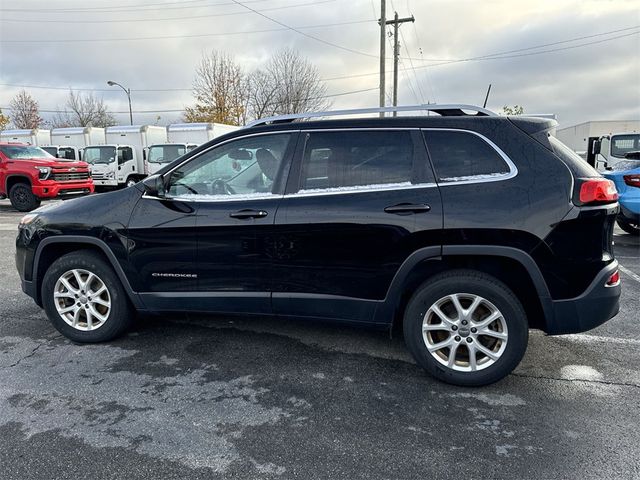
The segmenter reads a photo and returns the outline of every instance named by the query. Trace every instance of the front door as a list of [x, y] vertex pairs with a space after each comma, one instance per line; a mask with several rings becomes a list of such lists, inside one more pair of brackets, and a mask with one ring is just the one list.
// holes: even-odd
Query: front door
[[128, 268], [132, 269], [128, 276], [133, 279], [132, 286], [134, 290], [139, 292], [150, 302], [148, 306], [154, 308], [180, 309], [178, 305], [171, 304], [171, 298], [178, 292], [194, 292], [197, 286], [196, 252], [197, 246], [196, 227], [196, 214], [198, 205], [173, 199], [150, 197], [143, 195], [133, 209], [127, 230], [126, 246], [129, 256]]
[[284, 188], [284, 181], [298, 132], [280, 133], [251, 135], [231, 140], [207, 150], [170, 173], [168, 193], [170, 197], [196, 205], [198, 294], [195, 301], [201, 310], [252, 313], [271, 313], [271, 273], [273, 250], [272, 229]]
[[278, 257], [274, 262], [273, 306], [275, 313], [347, 319], [358, 321], [372, 321], [376, 305], [385, 298], [393, 277], [401, 264], [416, 247], [433, 246], [436, 253], [441, 244], [442, 214], [440, 195], [433, 178], [422, 139], [417, 130], [367, 130], [325, 131], [301, 132], [298, 151], [285, 197], [276, 217], [276, 237], [280, 246]]

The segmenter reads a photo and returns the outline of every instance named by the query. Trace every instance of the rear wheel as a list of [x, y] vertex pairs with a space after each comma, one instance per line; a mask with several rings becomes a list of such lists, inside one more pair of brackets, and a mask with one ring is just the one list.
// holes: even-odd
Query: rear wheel
[[635, 223], [623, 218], [619, 217], [617, 219], [617, 223], [620, 228], [626, 232], [632, 235], [639, 236], [640, 234], [640, 224], [636, 222]]
[[41, 203], [40, 199], [32, 192], [30, 185], [23, 183], [17, 183], [11, 187], [9, 194], [9, 198], [12, 205], [16, 210], [23, 212], [27, 212], [35, 209], [39, 207]]
[[109, 264], [99, 255], [93, 252], [84, 250], [65, 255], [56, 260], [48, 269], [43, 279], [42, 292], [43, 305], [48, 317], [56, 329], [68, 338], [76, 342], [91, 343], [111, 340], [124, 332], [132, 322], [134, 313], [119, 279]]
[[480, 386], [496, 382], [510, 373], [520, 362], [526, 350], [528, 339], [528, 325], [526, 315], [520, 302], [507, 286], [492, 276], [471, 270], [456, 270], [433, 277], [417, 289], [407, 306], [404, 317], [404, 330], [405, 342], [418, 363], [435, 377], [448, 383], [465, 386]]

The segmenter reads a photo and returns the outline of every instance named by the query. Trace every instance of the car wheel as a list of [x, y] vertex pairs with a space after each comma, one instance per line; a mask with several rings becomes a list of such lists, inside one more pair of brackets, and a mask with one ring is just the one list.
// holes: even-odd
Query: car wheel
[[40, 199], [32, 192], [30, 185], [23, 183], [18, 183], [11, 187], [9, 194], [9, 198], [12, 205], [15, 209], [21, 212], [27, 212], [35, 209], [39, 207], [41, 203]]
[[640, 234], [640, 224], [631, 222], [625, 219], [621, 218], [617, 218], [616, 222], [621, 229], [628, 233], [632, 235], [639, 236]]
[[470, 270], [456, 270], [434, 276], [419, 287], [409, 301], [404, 314], [404, 332], [405, 342], [418, 364], [439, 380], [461, 386], [480, 386], [496, 382], [510, 373], [520, 362], [526, 350], [528, 339], [528, 323], [522, 304], [511, 290], [503, 283], [490, 275]]
[[134, 314], [133, 309], [119, 279], [109, 264], [99, 255], [90, 251], [84, 250], [67, 254], [54, 261], [45, 274], [42, 286], [42, 298], [45, 312], [56, 329], [66, 337], [76, 342], [89, 343], [108, 341], [122, 334], [131, 324]]

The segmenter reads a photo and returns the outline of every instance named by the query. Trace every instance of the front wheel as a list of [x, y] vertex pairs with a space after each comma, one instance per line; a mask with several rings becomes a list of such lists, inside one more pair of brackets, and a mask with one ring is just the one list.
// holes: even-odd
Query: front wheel
[[640, 234], [640, 223], [634, 223], [624, 218], [618, 217], [616, 221], [619, 227], [624, 231], [632, 235], [639, 236]]
[[15, 209], [21, 212], [26, 212], [31, 211], [39, 207], [42, 201], [32, 192], [30, 185], [23, 183], [17, 183], [11, 187], [9, 194], [9, 198], [12, 205]]
[[507, 376], [520, 362], [526, 350], [528, 339], [528, 325], [526, 315], [520, 301], [506, 285], [490, 275], [470, 270], [456, 270], [435, 276], [420, 286], [409, 301], [404, 316], [404, 335], [406, 344], [417, 362], [436, 378], [445, 382], [462, 386], [480, 386], [490, 384]]
[[51, 322], [58, 331], [71, 340], [82, 343], [93, 343], [111, 340], [124, 332], [132, 322], [134, 313], [121, 282], [109, 264], [97, 253], [85, 250], [65, 254], [51, 264], [44, 276], [42, 287], [42, 298], [44, 309]]
[[126, 182], [126, 187], [130, 187], [136, 185], [138, 182], [137, 178], [133, 177], [129, 177]]

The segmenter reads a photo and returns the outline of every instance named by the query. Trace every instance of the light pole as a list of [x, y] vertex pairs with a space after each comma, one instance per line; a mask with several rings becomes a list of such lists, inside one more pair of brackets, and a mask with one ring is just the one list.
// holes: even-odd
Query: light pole
[[110, 86], [118, 86], [127, 94], [129, 106], [130, 120], [130, 124], [133, 125], [132, 109], [131, 102], [131, 94], [130, 89], [125, 88], [125, 87], [118, 83], [109, 80], [107, 83]]

